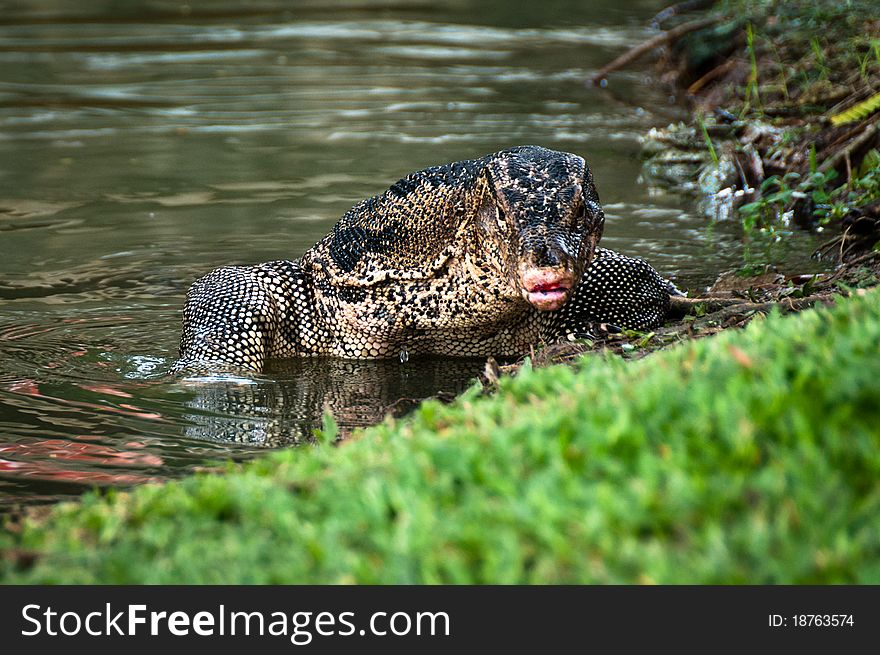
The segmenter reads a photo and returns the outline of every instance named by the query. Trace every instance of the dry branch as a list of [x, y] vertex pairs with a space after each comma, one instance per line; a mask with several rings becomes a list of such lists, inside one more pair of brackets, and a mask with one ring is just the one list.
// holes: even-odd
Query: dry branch
[[715, 0], [686, 0], [665, 8], [656, 14], [651, 21], [651, 25], [658, 27], [664, 22], [680, 14], [684, 13], [708, 8], [715, 4]]
[[851, 156], [864, 147], [867, 148], [878, 133], [878, 125], [876, 121], [871, 123], [845, 147], [837, 151], [822, 162], [818, 169], [821, 173], [837, 167], [845, 162], [846, 158]]
[[688, 33], [709, 27], [725, 19], [725, 16], [716, 16], [685, 23], [660, 34], [639, 45], [634, 47], [601, 69], [593, 76], [592, 81], [594, 85], [600, 85], [607, 77], [611, 73], [627, 65], [649, 51], [661, 46], [675, 41]]

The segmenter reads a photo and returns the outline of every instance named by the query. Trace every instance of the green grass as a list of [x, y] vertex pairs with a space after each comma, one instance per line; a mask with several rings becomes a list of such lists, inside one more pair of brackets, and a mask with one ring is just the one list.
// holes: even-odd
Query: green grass
[[831, 308], [754, 322], [746, 329], [687, 344], [629, 364], [616, 358], [587, 357], [575, 368], [524, 369], [516, 378], [503, 380], [497, 393], [484, 397], [475, 389], [448, 406], [428, 401], [407, 419], [382, 424], [337, 448], [326, 445], [280, 451], [223, 475], [208, 474], [104, 497], [94, 494], [1, 537], [3, 582], [60, 583], [337, 583], [880, 583], [880, 291], [871, 291]]

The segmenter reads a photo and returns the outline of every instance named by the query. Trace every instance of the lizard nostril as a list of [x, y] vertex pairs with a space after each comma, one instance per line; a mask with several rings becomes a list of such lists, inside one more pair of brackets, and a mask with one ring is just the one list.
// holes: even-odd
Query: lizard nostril
[[529, 251], [524, 259], [530, 261], [535, 267], [544, 268], [550, 268], [562, 266], [564, 261], [564, 253], [546, 243], [542, 243]]

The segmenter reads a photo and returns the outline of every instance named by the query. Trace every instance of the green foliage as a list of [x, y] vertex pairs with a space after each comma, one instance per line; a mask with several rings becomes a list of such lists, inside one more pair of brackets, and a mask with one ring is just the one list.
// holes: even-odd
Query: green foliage
[[859, 206], [880, 199], [880, 151], [872, 149], [864, 157], [848, 191], [847, 200], [853, 202], [858, 201]]
[[811, 193], [815, 208], [813, 214], [819, 224], [823, 225], [841, 218], [853, 209], [866, 205], [880, 199], [880, 151], [873, 149], [864, 156], [859, 168], [854, 170], [851, 178], [848, 182], [830, 190], [823, 184], [816, 184]]
[[820, 74], [820, 79], [828, 79], [829, 75], [829, 71], [823, 50], [817, 37], [810, 38], [810, 46], [815, 57], [817, 66]]
[[745, 96], [745, 102], [742, 111], [742, 115], [746, 114], [750, 108], [752, 100], [754, 99], [754, 106], [760, 115], [762, 105], [760, 95], [760, 87], [758, 79], [758, 67], [757, 63], [754, 30], [751, 22], [746, 24], [746, 33], [747, 51], [749, 56], [750, 66], [750, 71]]
[[[476, 387], [449, 406], [427, 401], [408, 419], [384, 422], [343, 445], [282, 450], [223, 475], [207, 474], [103, 497], [95, 493], [57, 508], [48, 521], [26, 523], [18, 533], [0, 536], [7, 553], [0, 566], [4, 582], [41, 583], [736, 583], [880, 583], [880, 374], [880, 291], [871, 291], [827, 309], [753, 322], [747, 329], [692, 343], [634, 362], [590, 356], [573, 368], [523, 369], [517, 377], [502, 379], [498, 393], [484, 397]], [[17, 566], [15, 553], [28, 553], [27, 565]]]
[[876, 93], [865, 100], [844, 111], [836, 114], [830, 118], [831, 123], [836, 126], [865, 119], [880, 109], [880, 93]]
[[[874, 39], [860, 39], [858, 45], [854, 50], [853, 54], [858, 65], [860, 79], [864, 82], [870, 83], [871, 75], [876, 69], [880, 69], [880, 40]], [[864, 53], [860, 52], [859, 46], [864, 47]]]
[[809, 199], [816, 210], [813, 212], [818, 223], [824, 225], [834, 218], [840, 218], [847, 208], [839, 204], [831, 205], [832, 193], [829, 189], [829, 184], [838, 175], [833, 169], [825, 172], [818, 171], [815, 164], [815, 151], [811, 149], [810, 156], [810, 174], [803, 176], [796, 172], [789, 172], [782, 176], [772, 176], [765, 179], [760, 186], [761, 195], [758, 200], [741, 206], [739, 210], [744, 232], [748, 237], [758, 229], [773, 238], [778, 239], [790, 225], [795, 201]]
[[810, 153], [810, 173], [804, 177], [794, 171], [781, 176], [771, 176], [762, 183], [760, 199], [742, 206], [739, 211], [744, 231], [748, 236], [756, 230], [774, 232], [788, 226], [788, 214], [796, 200], [808, 199], [813, 208], [812, 214], [816, 224], [825, 225], [841, 218], [852, 209], [880, 199], [880, 152], [874, 148], [865, 155], [858, 169], [853, 171], [852, 179], [836, 187], [831, 184], [837, 177], [835, 170], [821, 171], [817, 169], [814, 149]]
[[322, 417], [322, 425], [321, 429], [313, 429], [314, 436], [317, 442], [332, 442], [336, 440], [339, 434], [337, 422], [329, 409], [325, 407]]
[[795, 172], [790, 172], [782, 176], [772, 176], [765, 179], [760, 186], [761, 196], [757, 201], [743, 205], [739, 209], [744, 231], [747, 235], [758, 229], [764, 229], [778, 226], [785, 221], [783, 214], [798, 191], [797, 184], [802, 176]]
[[702, 115], [698, 115], [697, 118], [707, 149], [714, 164], [717, 167], [719, 163], [719, 158], [713, 143], [706, 127], [704, 119]]

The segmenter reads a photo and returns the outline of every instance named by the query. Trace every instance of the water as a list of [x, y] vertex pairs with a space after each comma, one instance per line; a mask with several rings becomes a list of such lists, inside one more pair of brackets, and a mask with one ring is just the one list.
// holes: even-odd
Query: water
[[731, 226], [708, 227], [690, 201], [639, 184], [639, 134], [680, 117], [681, 110], [640, 72], [622, 72], [604, 92], [584, 84], [593, 71], [648, 34], [643, 25], [666, 2], [400, 2], [294, 3], [266, 0], [245, 10], [232, 3], [211, 2], [208, 9], [165, 1], [67, 3], [0, 1], [0, 459], [0, 507], [58, 500], [93, 486], [125, 486], [178, 476], [226, 458], [244, 459], [268, 446], [296, 443], [320, 426], [322, 408], [330, 407], [344, 431], [381, 420], [386, 411], [403, 412], [421, 397], [461, 392], [482, 369], [482, 362], [408, 359], [385, 362], [284, 362], [255, 378], [186, 385], [163, 377], [175, 354], [183, 296], [191, 280], [218, 265], [297, 257], [322, 236], [348, 207], [419, 168], [529, 142], [582, 154], [592, 166], [608, 217], [604, 246], [644, 257], [683, 286], [701, 286], [740, 261], [738, 234]]

